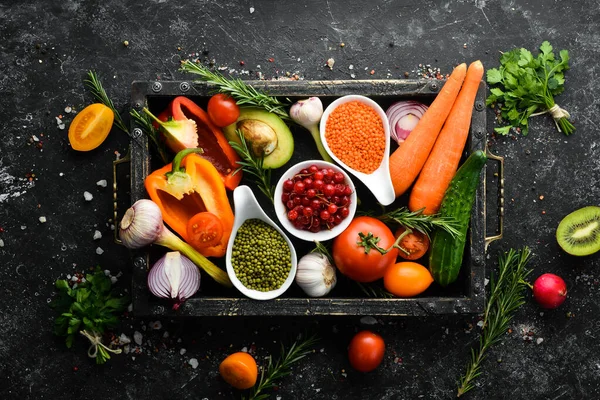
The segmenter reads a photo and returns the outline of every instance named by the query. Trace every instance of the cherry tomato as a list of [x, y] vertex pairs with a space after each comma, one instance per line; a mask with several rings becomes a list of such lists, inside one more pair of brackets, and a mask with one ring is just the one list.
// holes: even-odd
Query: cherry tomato
[[199, 249], [209, 248], [220, 243], [224, 230], [222, 222], [219, 217], [209, 212], [202, 212], [194, 215], [188, 222], [186, 228], [187, 239], [192, 247]]
[[225, 381], [237, 389], [247, 389], [253, 387], [257, 380], [258, 370], [256, 362], [250, 354], [243, 352], [236, 352], [225, 358], [221, 363], [219, 367], [219, 372]]
[[393, 248], [383, 256], [376, 248], [371, 248], [365, 254], [366, 247], [359, 243], [364, 242], [359, 233], [366, 237], [371, 235], [379, 247], [388, 250], [394, 243], [395, 239], [391, 230], [382, 222], [374, 218], [366, 216], [361, 216], [353, 219], [349, 226], [339, 235], [334, 239], [332, 250], [332, 255], [335, 263], [340, 272], [351, 279], [360, 282], [371, 282], [382, 278], [387, 267], [395, 263], [398, 253], [398, 249]]
[[433, 282], [433, 278], [429, 270], [423, 266], [417, 263], [409, 261], [405, 261], [393, 265], [386, 269], [383, 279], [385, 289], [396, 296], [405, 298], [417, 296], [425, 291]]
[[83, 151], [89, 151], [98, 147], [107, 137], [112, 127], [114, 119], [114, 113], [110, 108], [100, 103], [95, 103], [86, 107], [76, 115], [69, 127], [68, 136], [71, 146], [74, 150]]
[[[407, 260], [417, 260], [426, 254], [430, 246], [430, 238], [425, 234], [416, 230], [412, 230], [412, 232], [407, 234], [400, 240], [399, 244], [406, 252], [399, 250], [399, 256]], [[397, 238], [406, 231], [406, 227], [400, 226], [395, 233], [395, 237]]]
[[223, 93], [218, 93], [211, 97], [208, 103], [207, 112], [212, 122], [219, 127], [224, 127], [236, 122], [240, 114], [240, 109], [233, 98]]
[[363, 372], [369, 372], [377, 368], [383, 360], [385, 349], [385, 344], [383, 338], [379, 335], [370, 331], [365, 330], [357, 333], [352, 339], [348, 348], [348, 355], [351, 366], [356, 370]]

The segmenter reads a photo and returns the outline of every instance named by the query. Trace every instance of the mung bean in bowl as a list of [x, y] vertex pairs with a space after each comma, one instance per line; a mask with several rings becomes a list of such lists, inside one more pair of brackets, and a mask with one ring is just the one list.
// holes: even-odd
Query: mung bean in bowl
[[226, 256], [226, 266], [227, 272], [234, 286], [244, 295], [255, 300], [268, 300], [278, 297], [288, 289], [294, 280], [297, 267], [297, 256], [293, 244], [281, 229], [265, 214], [248, 186], [243, 185], [236, 188], [233, 193], [235, 212], [233, 231], [228, 244]]

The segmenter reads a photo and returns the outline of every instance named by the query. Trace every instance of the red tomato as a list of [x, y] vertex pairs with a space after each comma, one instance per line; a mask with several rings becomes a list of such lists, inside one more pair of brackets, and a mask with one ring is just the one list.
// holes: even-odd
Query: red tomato
[[394, 244], [395, 240], [394, 236], [390, 229], [382, 222], [374, 218], [366, 216], [361, 216], [353, 219], [349, 226], [338, 236], [334, 240], [332, 248], [332, 255], [335, 263], [340, 272], [351, 279], [360, 282], [371, 282], [382, 278], [387, 267], [395, 263], [398, 253], [398, 248], [393, 248], [383, 256], [376, 248], [371, 248], [365, 254], [366, 247], [360, 244], [365, 242], [360, 236], [361, 232], [364, 238], [371, 233], [375, 240], [379, 239], [376, 246], [387, 250]]
[[187, 237], [190, 245], [197, 249], [205, 249], [217, 245], [221, 240], [224, 231], [223, 224], [219, 217], [209, 212], [201, 212], [194, 215], [188, 222], [186, 228]]
[[236, 122], [240, 114], [240, 109], [233, 98], [223, 93], [218, 93], [211, 97], [208, 103], [207, 112], [212, 122], [219, 127], [224, 127]]
[[348, 348], [348, 355], [351, 366], [356, 370], [363, 372], [368, 372], [377, 368], [383, 360], [385, 349], [385, 344], [383, 338], [379, 335], [370, 331], [365, 330], [358, 333], [352, 338]]
[[[430, 240], [427, 235], [416, 230], [413, 230], [412, 232], [404, 236], [401, 240], [398, 245], [408, 252], [400, 250], [398, 251], [399, 256], [407, 260], [417, 260], [426, 254], [430, 246]], [[395, 237], [398, 238], [401, 234], [405, 232], [406, 228], [401, 226], [395, 231]]]

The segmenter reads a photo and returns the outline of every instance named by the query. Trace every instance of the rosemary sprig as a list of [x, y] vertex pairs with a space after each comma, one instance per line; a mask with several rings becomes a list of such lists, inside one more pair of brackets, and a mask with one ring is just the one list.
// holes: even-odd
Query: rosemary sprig
[[404, 226], [410, 229], [415, 230], [428, 235], [436, 228], [440, 228], [445, 230], [453, 236], [459, 235], [457, 228], [457, 223], [453, 218], [441, 216], [439, 214], [429, 215], [422, 214], [422, 209], [413, 212], [404, 207], [401, 207], [397, 209], [375, 217], [386, 223], [396, 223]]
[[160, 133], [158, 129], [154, 126], [150, 117], [146, 114], [141, 114], [135, 109], [131, 109], [130, 114], [131, 116], [139, 126], [142, 131], [146, 134], [159, 155], [161, 159], [164, 164], [168, 164], [170, 162], [170, 158], [168, 152], [163, 143], [160, 139]]
[[264, 194], [274, 203], [274, 193], [275, 189], [273, 185], [271, 185], [271, 170], [263, 168], [264, 157], [255, 157], [250, 150], [243, 134], [240, 130], [236, 130], [236, 135], [238, 136], [240, 143], [233, 141], [229, 142], [232, 147], [242, 159], [236, 163], [241, 166], [234, 173], [238, 173], [240, 170], [254, 177], [254, 180], [260, 190]]
[[319, 338], [313, 335], [304, 339], [301, 335], [287, 350], [282, 343], [281, 350], [281, 355], [277, 362], [273, 363], [272, 356], [268, 356], [268, 364], [266, 370], [263, 366], [259, 382], [252, 388], [247, 400], [262, 400], [267, 398], [271, 395], [263, 392], [274, 387], [277, 380], [283, 378], [291, 373], [291, 365], [313, 352], [310, 348], [316, 344]]
[[517, 309], [525, 303], [523, 291], [528, 285], [525, 280], [531, 271], [525, 268], [531, 256], [529, 248], [525, 247], [520, 251], [511, 250], [499, 256], [499, 265], [497, 278], [492, 274], [490, 281], [490, 295], [486, 303], [483, 320], [483, 331], [480, 337], [478, 349], [472, 348], [471, 353], [471, 359], [465, 374], [461, 378], [457, 393], [457, 398], [474, 388], [473, 380], [481, 374], [481, 364], [485, 359], [487, 350], [493, 345], [499, 342], [505, 333]]
[[120, 114], [116, 109], [112, 101], [108, 96], [99, 79], [96, 72], [90, 70], [88, 73], [88, 78], [84, 80], [84, 84], [87, 86], [91, 93], [97, 101], [103, 104], [108, 107], [113, 111], [114, 115], [114, 123], [119, 129], [128, 134], [129, 134], [129, 130], [127, 126], [123, 121]]
[[286, 109], [290, 105], [288, 100], [284, 102], [276, 98], [263, 93], [238, 78], [226, 78], [218, 72], [212, 71], [202, 64], [195, 63], [189, 60], [184, 60], [181, 65], [180, 70], [186, 72], [198, 75], [200, 80], [217, 86], [219, 92], [227, 94], [234, 98], [238, 105], [245, 105], [261, 107], [272, 113], [276, 114], [284, 120], [291, 120]]

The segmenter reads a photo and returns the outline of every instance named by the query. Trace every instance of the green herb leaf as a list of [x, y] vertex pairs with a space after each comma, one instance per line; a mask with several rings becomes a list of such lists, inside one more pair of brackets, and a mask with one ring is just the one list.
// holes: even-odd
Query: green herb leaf
[[535, 114], [532, 110], [541, 110], [541, 113], [551, 113], [558, 130], [569, 136], [575, 129], [569, 119], [569, 115], [563, 109], [555, 107], [554, 97], [564, 91], [564, 76], [563, 71], [569, 68], [569, 55], [567, 50], [560, 50], [560, 61], [556, 60], [552, 47], [549, 42], [545, 40], [540, 47], [540, 52], [535, 58], [529, 50], [522, 48], [516, 48], [501, 54], [499, 68], [491, 68], [486, 75], [491, 94], [486, 101], [487, 106], [498, 105], [500, 108], [500, 116], [508, 122], [508, 126], [496, 128], [496, 132], [504, 135], [509, 133], [512, 127], [525, 136], [528, 131], [528, 119]]
[[108, 348], [101, 343], [102, 334], [108, 329], [115, 328], [118, 324], [120, 315], [130, 301], [127, 297], [120, 297], [113, 293], [111, 279], [106, 276], [102, 270], [98, 269], [93, 273], [87, 274], [85, 281], [80, 282], [75, 288], [71, 287], [69, 281], [63, 280], [57, 280], [56, 285], [59, 291], [58, 296], [50, 305], [59, 313], [55, 320], [54, 333], [59, 336], [65, 336], [65, 344], [70, 348], [73, 344], [75, 335], [86, 331], [85, 335], [97, 350], [91, 357], [95, 357], [97, 362], [102, 363], [109, 359], [108, 353], [121, 351]]

